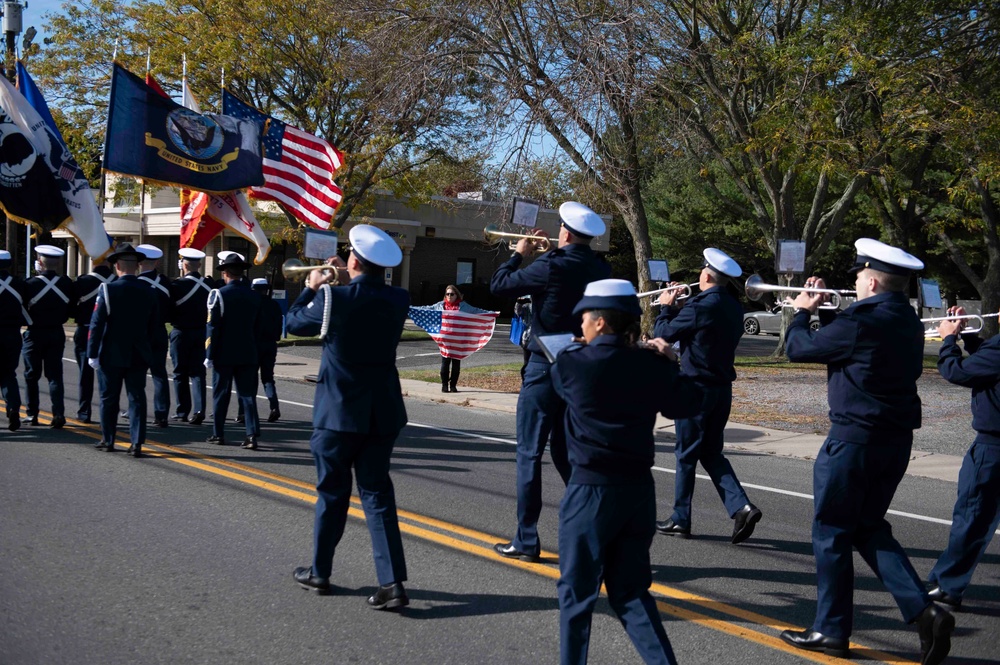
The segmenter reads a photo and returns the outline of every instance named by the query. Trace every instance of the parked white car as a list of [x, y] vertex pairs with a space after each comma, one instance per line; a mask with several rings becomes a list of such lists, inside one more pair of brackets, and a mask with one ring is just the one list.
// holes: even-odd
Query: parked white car
[[[779, 335], [782, 321], [782, 306], [776, 306], [769, 311], [760, 311], [746, 312], [744, 315], [744, 333], [748, 335], [768, 334]], [[817, 331], [820, 327], [819, 317], [815, 314], [811, 317], [810, 328]]]

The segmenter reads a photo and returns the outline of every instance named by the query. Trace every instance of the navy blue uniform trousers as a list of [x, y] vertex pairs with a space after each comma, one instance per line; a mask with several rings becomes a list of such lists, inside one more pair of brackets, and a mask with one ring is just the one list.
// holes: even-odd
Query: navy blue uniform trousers
[[856, 549], [894, 598], [906, 623], [914, 621], [930, 603], [923, 585], [902, 547], [894, 537], [885, 516], [899, 483], [905, 474], [910, 455], [911, 445], [890, 445], [854, 444], [827, 437], [814, 464], [814, 502], [813, 545], [816, 562], [818, 586], [817, 613], [813, 629], [829, 637], [848, 640], [852, 632], [854, 575], [852, 547]]
[[1000, 522], [1000, 445], [974, 443], [965, 455], [958, 479], [958, 495], [953, 512], [953, 518], [948, 545], [929, 575], [929, 580], [951, 596], [961, 598], [969, 585], [974, 571]]
[[313, 575], [330, 578], [335, 550], [343, 535], [347, 518], [352, 486], [352, 467], [356, 474], [357, 486], [372, 544], [374, 561], [379, 585], [406, 581], [407, 577], [405, 561], [396, 508], [394, 489], [389, 473], [391, 453], [398, 433], [383, 435], [342, 432], [316, 428], [311, 436], [310, 446], [317, 469], [317, 500], [315, 517]]
[[143, 445], [146, 434], [147, 401], [145, 391], [146, 368], [102, 367], [97, 371], [100, 395], [100, 422], [104, 443], [114, 445], [119, 413], [119, 404], [122, 386], [124, 384], [128, 400], [128, 407], [130, 442], [134, 445]]
[[696, 466], [700, 462], [710, 477], [731, 518], [749, 502], [748, 498], [723, 451], [725, 426], [729, 419], [732, 401], [732, 384], [717, 386], [700, 384], [704, 397], [699, 414], [692, 418], [677, 419], [675, 423], [677, 438], [675, 449], [676, 465], [674, 510], [672, 516], [673, 522], [685, 528], [691, 528], [691, 506], [696, 477]]
[[20, 418], [21, 401], [16, 373], [20, 358], [22, 345], [21, 333], [19, 328], [9, 326], [0, 328], [0, 391], [5, 402], [7, 414], [12, 418]]
[[559, 521], [559, 560], [561, 576], [557, 584], [560, 609], [561, 664], [566, 665], [587, 663], [593, 609], [599, 597], [602, 580], [606, 587], [610, 604], [645, 663], [676, 665], [676, 660], [654, 600], [648, 590], [652, 582], [649, 550], [655, 531], [656, 502], [653, 483], [630, 485], [586, 485], [570, 483], [561, 503]]
[[235, 381], [237, 395], [245, 413], [245, 432], [247, 437], [260, 435], [258, 412], [256, 406], [257, 376], [257, 364], [234, 366], [215, 364], [213, 375], [213, 436], [224, 437], [224, 428], [229, 406], [232, 386]]
[[87, 345], [89, 333], [89, 324], [76, 327], [74, 334], [74, 353], [78, 366], [79, 372], [78, 387], [79, 395], [77, 417], [81, 419], [90, 419], [94, 387], [94, 381], [95, 371], [89, 366], [87, 356]]
[[54, 417], [65, 417], [62, 357], [65, 345], [65, 333], [63, 327], [59, 325], [50, 327], [31, 327], [24, 333], [22, 350], [25, 367], [25, 376], [27, 399], [27, 415], [31, 417], [39, 414], [39, 381], [43, 371], [49, 382], [50, 400]]
[[176, 415], [186, 418], [191, 413], [205, 413], [206, 391], [206, 369], [203, 363], [205, 355], [205, 327], [198, 329], [172, 329], [170, 336], [170, 347], [171, 359], [174, 367], [173, 374], [176, 403]]
[[161, 336], [159, 330], [151, 341], [152, 363], [149, 368], [149, 373], [152, 379], [153, 387], [153, 404], [154, 418], [158, 420], [166, 420], [169, 414], [170, 402], [170, 383], [166, 368], [166, 358], [168, 351], [169, 343], [165, 330]]
[[567, 453], [564, 426], [565, 402], [556, 394], [551, 381], [551, 363], [534, 354], [525, 370], [524, 378], [518, 399], [516, 417], [516, 469], [518, 529], [513, 544], [519, 551], [530, 554], [537, 554], [541, 549], [537, 525], [542, 506], [541, 483], [541, 465], [546, 443], [550, 443], [552, 460], [564, 483], [568, 482], [571, 470]]

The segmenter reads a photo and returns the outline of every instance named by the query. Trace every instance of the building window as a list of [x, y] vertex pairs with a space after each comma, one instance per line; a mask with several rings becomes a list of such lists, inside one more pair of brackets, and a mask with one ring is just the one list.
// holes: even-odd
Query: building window
[[459, 285], [473, 283], [475, 271], [475, 260], [458, 260], [457, 265], [456, 284]]

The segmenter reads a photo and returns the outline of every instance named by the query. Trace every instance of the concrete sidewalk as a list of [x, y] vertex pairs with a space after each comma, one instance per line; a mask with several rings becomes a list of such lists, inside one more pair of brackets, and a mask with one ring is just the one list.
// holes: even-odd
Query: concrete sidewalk
[[[825, 438], [823, 435], [795, 433], [730, 422], [726, 429], [726, 448], [763, 454], [776, 455], [808, 460], [814, 460]], [[459, 393], [441, 393], [440, 383], [401, 379], [403, 394], [408, 398], [511, 413], [516, 413], [518, 394], [463, 387]], [[956, 483], [963, 457], [917, 451], [913, 451], [906, 474]], [[314, 380], [319, 371], [320, 361], [278, 351], [274, 376], [284, 379], [305, 381]], [[674, 425], [671, 420], [657, 416], [656, 431], [674, 435]]]

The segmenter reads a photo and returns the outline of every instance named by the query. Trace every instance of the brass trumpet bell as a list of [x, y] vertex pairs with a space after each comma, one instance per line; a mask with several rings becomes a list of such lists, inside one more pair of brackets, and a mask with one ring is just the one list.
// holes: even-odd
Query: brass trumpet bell
[[516, 248], [517, 241], [524, 238], [530, 239], [536, 243], [536, 252], [546, 252], [551, 248], [552, 244], [550, 240], [546, 237], [529, 234], [523, 234], [501, 231], [498, 226], [494, 224], [489, 224], [484, 229], [484, 236], [488, 242], [493, 243], [506, 238], [511, 240], [509, 245], [512, 250]]
[[314, 271], [319, 270], [330, 271], [334, 267], [329, 265], [309, 266], [305, 264], [299, 259], [292, 258], [285, 261], [281, 267], [281, 271], [284, 277], [289, 280], [295, 280], [301, 278]]

